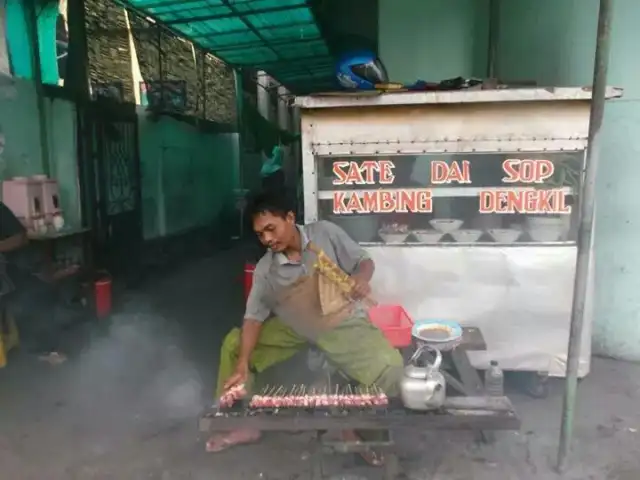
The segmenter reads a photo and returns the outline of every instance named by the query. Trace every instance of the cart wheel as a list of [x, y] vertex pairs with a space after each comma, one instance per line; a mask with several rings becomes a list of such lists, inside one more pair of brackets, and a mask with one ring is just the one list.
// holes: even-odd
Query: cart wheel
[[548, 373], [544, 372], [537, 372], [528, 374], [528, 378], [526, 384], [525, 390], [527, 394], [534, 398], [543, 399], [548, 397], [549, 392]]

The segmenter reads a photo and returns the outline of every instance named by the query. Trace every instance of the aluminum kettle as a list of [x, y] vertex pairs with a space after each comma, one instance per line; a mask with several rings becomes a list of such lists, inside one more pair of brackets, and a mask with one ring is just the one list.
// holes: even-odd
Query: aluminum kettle
[[[443, 406], [446, 396], [446, 381], [444, 375], [440, 372], [440, 368], [442, 361], [442, 355], [439, 350], [429, 346], [425, 345], [419, 347], [409, 361], [404, 370], [404, 374], [400, 384], [401, 397], [405, 407], [409, 409], [422, 411], [438, 409]], [[425, 366], [418, 366], [417, 362], [422, 356], [425, 351], [430, 351], [434, 352], [436, 357], [433, 363]]]

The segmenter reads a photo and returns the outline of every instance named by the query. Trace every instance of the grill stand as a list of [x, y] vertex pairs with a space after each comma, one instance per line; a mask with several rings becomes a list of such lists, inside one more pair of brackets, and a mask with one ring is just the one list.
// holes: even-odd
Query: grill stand
[[[273, 430], [282, 431], [303, 430], [315, 432], [311, 455], [311, 479], [316, 480], [324, 479], [323, 456], [329, 454], [340, 454], [357, 453], [374, 449], [385, 453], [384, 480], [395, 480], [403, 478], [395, 443], [391, 434], [392, 429], [414, 429], [471, 430], [478, 433], [478, 440], [487, 443], [495, 441], [494, 430], [510, 430], [519, 428], [520, 422], [508, 398], [504, 397], [489, 397], [485, 394], [483, 381], [468, 359], [467, 352], [486, 350], [486, 345], [480, 329], [472, 327], [464, 327], [462, 342], [453, 351], [443, 352], [446, 379], [449, 387], [462, 396], [449, 396], [445, 403], [445, 410], [451, 415], [434, 415], [394, 411], [386, 417], [364, 416], [357, 415], [337, 417], [307, 414], [249, 415], [238, 410], [222, 417], [216, 417], [210, 413], [203, 416], [200, 421], [200, 431], [226, 430], [250, 425], [254, 428], [266, 431]], [[325, 441], [322, 437], [328, 430], [361, 429], [387, 430], [390, 434], [388, 441], [361, 442]], [[326, 381], [332, 386], [333, 381], [329, 373]]]

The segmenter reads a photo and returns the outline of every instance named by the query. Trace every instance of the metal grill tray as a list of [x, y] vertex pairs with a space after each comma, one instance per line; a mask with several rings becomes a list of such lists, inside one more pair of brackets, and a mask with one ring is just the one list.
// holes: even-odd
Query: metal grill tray
[[510, 430], [519, 429], [520, 421], [508, 397], [451, 397], [447, 399], [443, 408], [435, 411], [422, 412], [405, 409], [397, 399], [390, 399], [389, 408], [366, 408], [358, 407], [347, 409], [330, 408], [316, 409], [294, 408], [266, 409], [249, 409], [242, 403], [227, 409], [213, 409], [204, 413], [200, 421], [200, 431], [221, 431], [240, 428], [251, 428], [276, 431], [311, 430], [372, 429], [378, 430], [400, 429], [501, 430]]

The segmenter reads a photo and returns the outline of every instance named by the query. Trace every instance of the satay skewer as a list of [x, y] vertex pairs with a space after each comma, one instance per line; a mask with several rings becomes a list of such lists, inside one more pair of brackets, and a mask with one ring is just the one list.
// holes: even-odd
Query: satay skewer
[[376, 385], [358, 387], [354, 390], [350, 384], [342, 392], [339, 386], [330, 389], [326, 386], [320, 393], [313, 387], [308, 393], [305, 384], [295, 385], [289, 390], [282, 386], [269, 388], [268, 386], [263, 389], [260, 395], [255, 395], [250, 402], [249, 408], [306, 408], [329, 407], [337, 408], [366, 407], [383, 407], [388, 406], [389, 400], [385, 393]]

